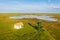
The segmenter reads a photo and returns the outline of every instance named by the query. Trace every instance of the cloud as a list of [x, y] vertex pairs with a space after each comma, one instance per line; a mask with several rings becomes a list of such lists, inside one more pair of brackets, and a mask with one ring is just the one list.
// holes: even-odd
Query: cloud
[[[54, 3], [49, 4], [45, 2], [35, 3], [28, 3], [28, 4], [24, 2], [14, 1], [10, 1], [12, 2], [4, 3], [0, 3], [0, 12], [56, 12], [60, 12], [60, 8], [59, 10], [60, 6], [59, 4], [60, 4], [60, 3], [54, 4]], [[51, 0], [49, 0], [49, 1], [50, 1]], [[57, 11], [57, 10], [58, 10], [59, 11]]]

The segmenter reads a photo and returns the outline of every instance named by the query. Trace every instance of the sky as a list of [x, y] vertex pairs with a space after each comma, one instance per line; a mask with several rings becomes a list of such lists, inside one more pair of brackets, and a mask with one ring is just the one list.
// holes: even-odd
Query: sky
[[0, 13], [3, 12], [1, 13], [9, 12], [13, 13], [12, 12], [14, 13], [17, 12], [20, 13], [18, 12], [27, 13], [31, 13], [29, 12], [34, 13], [60, 13], [60, 0], [0, 0]]

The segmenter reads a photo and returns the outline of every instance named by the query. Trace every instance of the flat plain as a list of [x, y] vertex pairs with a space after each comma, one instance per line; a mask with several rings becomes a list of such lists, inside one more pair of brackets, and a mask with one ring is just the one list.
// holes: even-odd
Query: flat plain
[[[38, 14], [37, 12], [36, 14], [22, 14], [22, 13], [18, 14], [17, 13], [9, 13], [9, 14], [5, 13], [2, 14], [2, 13], [0, 14], [0, 40], [60, 40], [60, 22], [59, 21], [60, 21], [60, 14]], [[11, 16], [21, 16], [21, 15], [53, 16], [54, 18], [58, 19], [58, 21], [55, 22], [52, 22], [52, 21], [47, 21], [47, 20], [37, 19], [37, 18], [27, 18], [28, 19], [24, 18], [24, 19], [10, 19], [9, 17]], [[42, 25], [45, 31], [44, 32], [40, 32], [40, 34], [38, 33], [38, 31], [32, 27], [28, 25], [28, 23], [31, 23], [31, 24], [36, 26], [37, 24], [36, 24], [39, 20], [42, 22]], [[24, 28], [20, 29], [17, 30], [17, 29], [14, 29], [14, 24], [18, 22], [23, 22], [24, 25]], [[39, 36], [39, 35], [41, 35]]]

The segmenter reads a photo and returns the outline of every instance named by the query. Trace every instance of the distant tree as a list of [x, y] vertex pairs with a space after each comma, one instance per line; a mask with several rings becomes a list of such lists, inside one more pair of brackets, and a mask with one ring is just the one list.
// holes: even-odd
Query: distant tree
[[27, 23], [38, 31], [45, 31], [43, 29], [42, 22], [38, 21], [37, 23], [37, 27], [36, 25], [32, 25], [31, 23]]

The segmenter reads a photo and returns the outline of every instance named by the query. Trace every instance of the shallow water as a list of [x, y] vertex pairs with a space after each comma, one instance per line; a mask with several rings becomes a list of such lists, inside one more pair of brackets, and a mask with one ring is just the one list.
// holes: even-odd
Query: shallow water
[[8, 18], [14, 19], [18, 19], [29, 18], [35, 18], [44, 20], [53, 21], [57, 21], [59, 19], [54, 18], [51, 16], [42, 16], [30, 15], [24, 15], [22, 16], [11, 16]]

